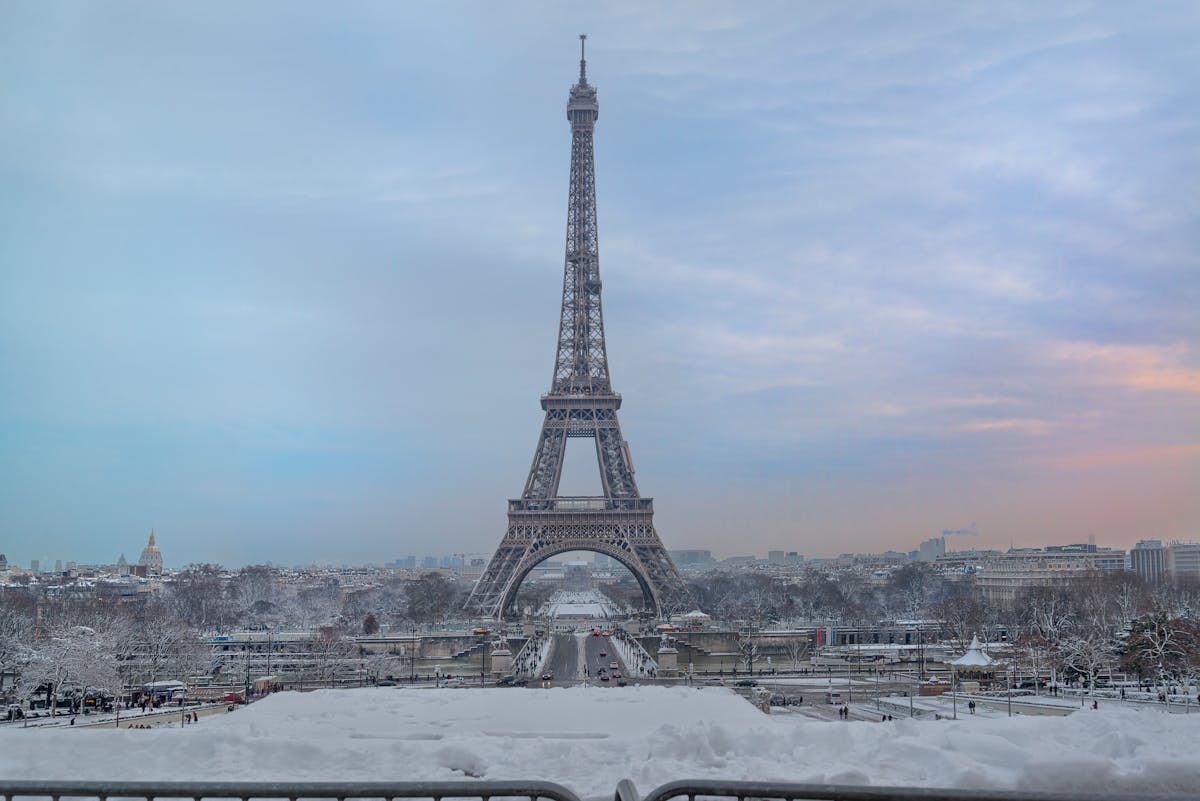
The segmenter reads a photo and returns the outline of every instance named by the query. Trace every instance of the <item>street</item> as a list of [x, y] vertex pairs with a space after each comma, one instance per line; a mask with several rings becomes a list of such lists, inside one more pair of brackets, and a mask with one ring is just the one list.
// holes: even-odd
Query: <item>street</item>
[[[615, 686], [616, 681], [603, 682], [596, 676], [600, 667], [608, 669], [611, 662], [616, 661], [624, 676], [626, 667], [615, 650], [610, 638], [580, 633], [555, 635], [547, 665], [554, 675], [553, 686], [567, 686], [577, 684], [591, 684], [597, 686]], [[541, 686], [541, 681], [531, 682], [530, 686]]]

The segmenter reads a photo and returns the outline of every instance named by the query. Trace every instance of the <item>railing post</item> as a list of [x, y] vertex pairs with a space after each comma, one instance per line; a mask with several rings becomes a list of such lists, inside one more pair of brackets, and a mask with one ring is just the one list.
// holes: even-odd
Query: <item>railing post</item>
[[635, 786], [631, 779], [626, 778], [619, 781], [615, 790], [614, 801], [642, 801]]

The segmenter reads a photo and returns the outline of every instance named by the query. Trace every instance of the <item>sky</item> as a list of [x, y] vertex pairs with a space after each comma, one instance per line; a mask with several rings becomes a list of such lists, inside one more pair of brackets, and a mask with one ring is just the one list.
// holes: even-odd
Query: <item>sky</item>
[[[504, 533], [506, 501], [524, 486], [550, 382], [560, 301], [570, 137], [564, 106], [578, 71], [578, 33], [588, 33], [588, 77], [600, 91], [595, 156], [609, 365], [642, 494], [655, 498], [656, 526], [668, 548], [708, 548], [723, 556], [790, 549], [809, 556], [911, 548], [948, 528], [978, 532], [949, 538], [951, 549], [1085, 542], [1126, 548], [1141, 538], [1200, 540], [1200, 5], [1193, 3], [405, 3], [0, 2], [0, 440], [0, 549], [12, 561], [135, 558], [153, 526], [167, 563], [377, 563], [412, 554], [490, 553]], [[569, 450], [563, 494], [600, 487], [583, 443]]]

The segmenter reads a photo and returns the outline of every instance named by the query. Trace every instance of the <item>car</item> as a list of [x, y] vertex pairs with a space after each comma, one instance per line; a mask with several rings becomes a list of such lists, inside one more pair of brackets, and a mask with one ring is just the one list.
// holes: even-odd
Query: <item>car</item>
[[603, 650], [599, 652], [599, 657], [604, 658], [608, 656], [608, 655], [607, 651], [603, 651]]
[[377, 681], [376, 686], [382, 687], [386, 687], [397, 686], [397, 682], [390, 680]]
[[516, 677], [512, 675], [506, 675], [496, 681], [495, 686], [500, 687], [504, 687], [513, 686]]
[[742, 679], [735, 682], [735, 686], [742, 687], [757, 687], [759, 683], [755, 680], [751, 679]]
[[629, 683], [623, 679], [622, 679], [617, 682], [617, 686], [621, 687], [625, 687]]
[[441, 681], [441, 687], [448, 688], [461, 687], [465, 685], [461, 678], [450, 678]]
[[618, 670], [613, 670], [611, 674], [613, 678], [618, 679], [622, 678], [622, 673]]
[[529, 679], [521, 677], [514, 680], [512, 686], [517, 687], [526, 687], [529, 683]]
[[616, 661], [611, 661], [609, 664], [609, 668], [613, 670], [615, 670], [619, 669], [619, 663]]
[[599, 675], [599, 680], [603, 682], [607, 682], [611, 680], [610, 679], [608, 675], [603, 673]]
[[554, 675], [552, 671], [546, 671], [541, 674], [541, 681], [550, 681], [554, 679]]
[[772, 694], [769, 699], [769, 705], [774, 706], [780, 706], [780, 707], [789, 705], [789, 701], [788, 697], [781, 694]]
[[704, 686], [724, 686], [724, 680], [717, 678], [709, 678], [704, 681]]

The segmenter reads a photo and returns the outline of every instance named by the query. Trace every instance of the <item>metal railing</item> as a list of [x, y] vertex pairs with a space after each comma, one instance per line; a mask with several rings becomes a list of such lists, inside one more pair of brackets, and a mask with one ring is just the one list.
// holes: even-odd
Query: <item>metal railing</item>
[[572, 512], [584, 514], [589, 513], [605, 513], [622, 512], [653, 513], [653, 499], [641, 497], [637, 498], [609, 498], [601, 496], [588, 496], [570, 497], [564, 496], [550, 499], [509, 499], [508, 504], [508, 513], [557, 513]]
[[[578, 795], [559, 784], [543, 781], [375, 782], [167, 782], [0, 780], [0, 797], [5, 801], [31, 798], [70, 799], [175, 799], [239, 799], [243, 801], [254, 799], [314, 799], [361, 800], [430, 799], [437, 801], [448, 799], [527, 799], [531, 801], [581, 801]], [[709, 799], [792, 801], [1177, 801], [1200, 798], [1200, 793], [1169, 795], [1139, 792], [1117, 793], [1094, 793], [1084, 791], [1065, 793], [936, 788], [852, 786], [816, 784], [706, 780], [684, 780], [663, 784], [642, 797], [631, 780], [625, 778], [617, 785], [613, 801], [661, 801]]]
[[764, 799], [783, 801], [1177, 801], [1200, 798], [1200, 792], [1183, 795], [1171, 795], [1135, 792], [1113, 794], [1109, 793], [1076, 792], [1072, 793], [982, 790], [970, 789], [832, 785], [774, 782], [757, 782], [702, 780], [683, 780], [662, 785], [641, 797], [631, 780], [625, 779], [617, 785], [614, 801], [670, 801], [681, 798], [694, 801], [698, 798], [711, 799], [734, 799], [741, 801]]
[[118, 798], [167, 799], [240, 799], [246, 801], [253, 799], [335, 799], [342, 801], [349, 799], [467, 799], [522, 798], [531, 801], [581, 801], [575, 793], [558, 784], [542, 781], [383, 782], [150, 782], [28, 781], [0, 780], [0, 797], [7, 801], [19, 798], [49, 798], [54, 800], [80, 798], [114, 799]]

